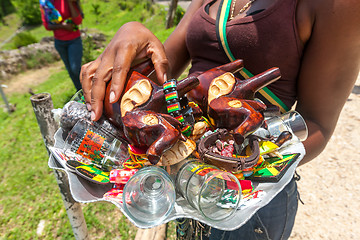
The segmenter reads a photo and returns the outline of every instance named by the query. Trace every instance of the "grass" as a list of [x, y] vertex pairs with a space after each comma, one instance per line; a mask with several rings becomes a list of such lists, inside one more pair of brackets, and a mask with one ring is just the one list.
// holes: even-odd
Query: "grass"
[[18, 16], [14, 13], [13, 13], [4, 17], [4, 18], [6, 25], [3, 25], [0, 21], [0, 30], [2, 34], [0, 36], [0, 42], [4, 41], [5, 40], [15, 32], [19, 26], [19, 22], [20, 20]]
[[[47, 163], [48, 157], [30, 101], [30, 94], [10, 94], [7, 98], [9, 102], [16, 105], [16, 111], [10, 114], [4, 111], [0, 111], [0, 185], [0, 239], [73, 239], [73, 234], [52, 170], [48, 168]], [[155, 13], [151, 15], [141, 7], [136, 7], [130, 12], [120, 11], [115, 0], [111, 1], [102, 1], [88, 0], [83, 5], [85, 16], [83, 27], [106, 34], [109, 41], [121, 25], [128, 21], [141, 21], [155, 33], [163, 42], [172, 31], [164, 29], [166, 13], [162, 6], [156, 6]], [[83, 205], [83, 211], [91, 239], [134, 239], [137, 229], [121, 213], [113, 204], [102, 202]], [[34, 92], [49, 92], [52, 97], [54, 108], [62, 108], [76, 91], [65, 69], [51, 75], [47, 81], [32, 88]], [[53, 33], [45, 31], [41, 25], [29, 31], [39, 39], [44, 36], [49, 36]], [[5, 39], [13, 33], [17, 27], [12, 28], [1, 26], [0, 31], [0, 37]], [[100, 16], [94, 16], [91, 11], [91, 3], [100, 3]], [[42, 235], [38, 236], [36, 232], [40, 221], [45, 221], [45, 226]], [[169, 239], [175, 239], [174, 224], [170, 223]], [[11, 16], [7, 22], [16, 18], [16, 14]], [[13, 26], [19, 26], [18, 20], [13, 22]], [[34, 66], [34, 62], [28, 62]]]
[[[1, 178], [0, 201], [0, 239], [68, 239], [74, 237], [66, 214], [52, 170], [48, 168], [47, 163], [48, 157], [30, 101], [30, 94], [15, 94], [8, 97], [11, 103], [16, 104], [17, 110], [11, 114], [0, 112], [0, 144], [1, 148], [0, 155], [0, 174]], [[137, 230], [121, 213], [113, 204], [105, 203], [83, 204], [83, 210], [90, 236], [102, 239], [109, 239], [117, 237], [121, 239], [134, 239]], [[36, 92], [50, 92], [55, 108], [61, 108], [71, 97], [75, 91], [71, 81], [68, 77], [66, 71], [63, 70], [54, 74], [45, 82], [32, 89]], [[37, 227], [41, 220], [45, 220], [45, 228], [41, 237], [36, 234]]]
[[[107, 1], [87, 0], [88, 1], [83, 1], [82, 6], [85, 16], [80, 29], [87, 29], [89, 33], [100, 32], [107, 36], [107, 41], [109, 42], [119, 28], [125, 23], [131, 21], [137, 21], [141, 22], [155, 34], [161, 41], [165, 41], [168, 35], [172, 32], [173, 28], [164, 31], [165, 21], [167, 12], [164, 6], [160, 5], [153, 5], [150, 11], [146, 6], [145, 1], [142, 1], [145, 3], [135, 5], [131, 10], [120, 10], [120, 2], [127, 2], [125, 1], [119, 1], [111, 0]], [[6, 17], [6, 20], [9, 26], [4, 26], [0, 25], [0, 32], [5, 32], [0, 37], [0, 43], [6, 39], [4, 36], [10, 36], [16, 29], [21, 27], [20, 21], [17, 15], [15, 13]], [[52, 31], [48, 31], [41, 25], [36, 26], [31, 26], [27, 32], [31, 33], [39, 41], [44, 37], [53, 36]], [[9, 50], [14, 48], [14, 43], [11, 41], [4, 45], [0, 50]], [[99, 11], [100, 13], [97, 17], [93, 12], [94, 9], [93, 4], [99, 5]]]
[[[9, 101], [17, 106], [16, 112], [9, 114], [2, 112], [0, 115], [1, 122], [0, 133], [1, 138], [0, 143], [2, 150], [0, 153], [0, 163], [2, 167], [0, 171], [2, 189], [0, 190], [1, 198], [1, 215], [0, 219], [1, 227], [1, 235], [6, 239], [27, 239], [36, 238], [36, 228], [41, 219], [47, 219], [49, 226], [56, 226], [59, 222], [61, 227], [68, 225], [66, 217], [66, 213], [63, 209], [62, 202], [52, 171], [46, 165], [47, 153], [45, 149], [38, 125], [29, 100], [30, 94], [17, 94], [9, 97]], [[73, 91], [71, 83], [67, 78], [67, 73], [64, 71], [52, 75], [47, 82], [36, 87], [35, 92], [51, 92], [55, 107], [60, 107], [71, 96]], [[49, 232], [45, 234], [51, 239], [52, 233]], [[69, 235], [72, 231], [67, 231]]]

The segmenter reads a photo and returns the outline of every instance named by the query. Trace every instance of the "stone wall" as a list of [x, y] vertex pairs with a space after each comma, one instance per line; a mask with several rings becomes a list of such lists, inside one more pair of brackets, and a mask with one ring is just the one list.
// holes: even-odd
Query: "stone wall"
[[[60, 57], [57, 52], [54, 46], [54, 41], [53, 37], [45, 37], [38, 43], [33, 44], [17, 49], [5, 51], [0, 51], [0, 79], [4, 79], [12, 75], [17, 74], [23, 71], [28, 69], [27, 60], [34, 56], [38, 55], [39, 53], [46, 52], [50, 54], [54, 61], [60, 60]], [[106, 38], [103, 34], [87, 34], [83, 33], [82, 38], [90, 37], [96, 48], [102, 47], [104, 42], [105, 42]]]
[[27, 69], [27, 65], [26, 60], [40, 52], [49, 52], [53, 56], [54, 60], [59, 60], [60, 58], [57, 52], [54, 47], [53, 41], [49, 40], [48, 41], [32, 44], [25, 47], [20, 47], [22, 48], [6, 51], [0, 51], [0, 79], [6, 78], [10, 75], [14, 75]]

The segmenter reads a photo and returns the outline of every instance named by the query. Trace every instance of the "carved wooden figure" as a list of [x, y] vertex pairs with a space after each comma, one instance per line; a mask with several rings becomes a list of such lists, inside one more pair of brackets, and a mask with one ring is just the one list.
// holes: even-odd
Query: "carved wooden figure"
[[125, 135], [132, 145], [139, 148], [146, 149], [146, 153], [150, 162], [153, 164], [157, 164], [164, 152], [172, 147], [179, 139], [186, 141], [187, 139], [181, 134], [180, 127], [180, 123], [174, 118], [167, 114], [162, 114], [151, 111], [139, 110], [138, 109], [127, 112], [122, 119], [124, 126], [124, 133]]
[[281, 76], [281, 74], [279, 68], [274, 67], [267, 70], [263, 72], [248, 79], [242, 80], [236, 78], [235, 77], [236, 81], [233, 91], [232, 90], [229, 94], [225, 95], [229, 97], [234, 97], [244, 99], [254, 99], [255, 93], [261, 89], [262, 88], [278, 80]]
[[[118, 127], [121, 128], [122, 124], [121, 121], [121, 117], [125, 116], [126, 113], [135, 109], [148, 110], [156, 112], [161, 112], [166, 113], [165, 97], [162, 86], [159, 86], [151, 80], [145, 76], [135, 71], [132, 71], [127, 83], [125, 90], [123, 95], [118, 102], [111, 104], [109, 102], [110, 88], [108, 85], [106, 92], [104, 104], [104, 110], [105, 114], [109, 119], [113, 123]], [[189, 91], [198, 85], [200, 83], [196, 77], [189, 77], [182, 80], [177, 83], [177, 88], [178, 96], [181, 97], [185, 95]]]
[[[151, 80], [140, 73], [132, 71], [127, 83], [126, 87], [124, 91], [125, 92], [118, 102], [111, 104], [109, 103], [110, 87], [111, 81], [106, 90], [104, 105], [104, 110], [105, 114], [109, 119], [113, 123], [118, 127], [122, 127], [121, 117], [125, 115], [128, 111], [132, 111], [134, 109], [150, 110], [156, 112], [161, 112], [166, 113], [165, 102], [165, 97], [162, 86], [159, 86]], [[199, 80], [195, 77], [188, 77], [178, 82], [177, 86], [178, 96], [181, 97], [185, 95], [189, 91], [195, 87], [199, 84]]]
[[208, 114], [211, 122], [218, 128], [224, 128], [228, 130], [232, 130], [234, 135], [235, 140], [237, 144], [241, 144], [246, 136], [254, 131], [263, 124], [264, 118], [263, 113], [266, 109], [266, 105], [260, 102], [253, 100], [249, 100], [226, 97], [225, 96], [214, 99], [210, 102]]
[[236, 61], [208, 70], [197, 77], [201, 84], [187, 94], [189, 99], [197, 103], [205, 113], [208, 105], [211, 100], [220, 96], [236, 97], [242, 99], [254, 99], [255, 93], [264, 87], [279, 79], [281, 77], [279, 68], [271, 68], [263, 72], [248, 79], [242, 80], [234, 76], [234, 73], [242, 69], [242, 60], [236, 60]]
[[204, 112], [206, 112], [207, 104], [207, 99], [208, 91], [210, 84], [212, 80], [228, 72], [233, 73], [235, 73], [239, 71], [243, 68], [243, 61], [241, 60], [236, 60], [227, 64], [216, 67], [212, 69], [208, 70], [201, 74], [196, 77], [199, 79], [199, 85], [188, 93], [187, 96], [190, 100], [196, 102]]

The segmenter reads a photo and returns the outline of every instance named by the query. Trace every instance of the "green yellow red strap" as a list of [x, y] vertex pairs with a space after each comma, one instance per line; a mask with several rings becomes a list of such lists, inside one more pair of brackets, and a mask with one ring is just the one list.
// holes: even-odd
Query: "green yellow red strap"
[[[226, 35], [226, 26], [232, 0], [221, 0], [219, 8], [217, 13], [216, 28], [216, 32], [218, 40], [220, 44], [230, 61], [236, 60], [229, 47]], [[266, 87], [265, 87], [258, 91], [264, 98], [272, 104], [278, 106], [283, 114], [284, 113], [290, 110], [279, 98]], [[244, 68], [239, 72], [242, 77], [246, 79], [255, 76], [246, 69]]]

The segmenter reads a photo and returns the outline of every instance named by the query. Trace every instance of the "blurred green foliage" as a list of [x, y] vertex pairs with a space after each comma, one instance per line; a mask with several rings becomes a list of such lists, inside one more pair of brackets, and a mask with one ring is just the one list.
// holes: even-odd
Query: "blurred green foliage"
[[32, 44], [38, 42], [38, 41], [35, 36], [34, 36], [29, 32], [21, 32], [15, 36], [13, 40], [14, 46], [14, 48], [18, 48]]
[[0, 21], [3, 25], [7, 25], [6, 21], [4, 19], [5, 16], [9, 14], [14, 12], [15, 10], [15, 9], [10, 0], [1, 0], [0, 3]]
[[14, 5], [16, 9], [16, 13], [19, 15], [21, 20], [24, 25], [35, 25], [41, 23], [41, 15], [39, 5], [39, 1], [37, 0], [12, 0], [12, 4]]

